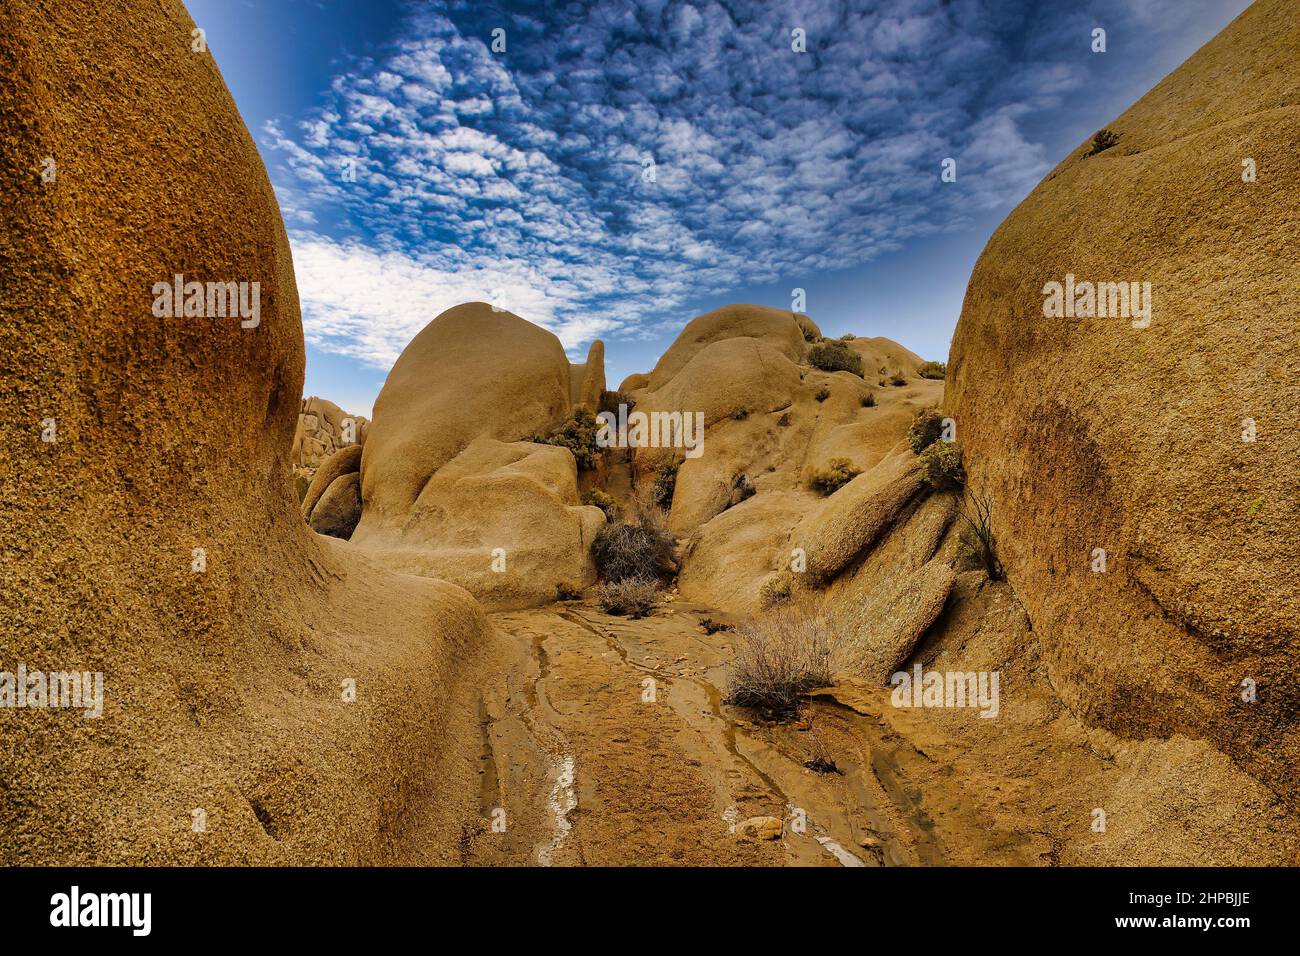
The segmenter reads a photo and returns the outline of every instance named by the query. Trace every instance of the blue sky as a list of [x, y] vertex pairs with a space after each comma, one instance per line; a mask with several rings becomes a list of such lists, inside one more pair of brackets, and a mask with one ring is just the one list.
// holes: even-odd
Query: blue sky
[[[308, 351], [307, 391], [368, 415], [389, 368], [406, 343], [442, 310], [462, 301], [486, 300], [553, 330], [578, 361], [594, 337], [605, 339], [611, 388], [633, 371], [647, 371], [689, 318], [729, 301], [789, 308], [796, 287], [825, 334], [887, 335], [927, 358], [945, 359], [971, 268], [993, 229], [1059, 159], [1139, 97], [1243, 10], [1247, 0], [777, 0], [602, 0], [565, 4], [372, 0], [187, 0], [272, 175], [293, 247]], [[957, 181], [941, 182], [941, 163], [956, 159]], [[1096, 27], [1106, 29], [1106, 53], [1090, 49]], [[792, 50], [794, 30], [804, 31], [806, 53]]]

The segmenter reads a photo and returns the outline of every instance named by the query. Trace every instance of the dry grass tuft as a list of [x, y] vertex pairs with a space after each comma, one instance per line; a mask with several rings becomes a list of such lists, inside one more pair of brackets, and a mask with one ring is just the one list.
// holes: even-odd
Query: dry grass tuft
[[809, 600], [777, 607], [735, 627], [736, 656], [729, 669], [728, 702], [761, 710], [787, 717], [795, 712], [801, 696], [812, 688], [830, 684], [841, 657], [841, 637], [833, 616], [822, 602]]
[[661, 588], [657, 580], [636, 577], [614, 582], [604, 582], [596, 588], [596, 599], [603, 610], [610, 614], [635, 618], [641, 618], [650, 613], [659, 602]]
[[808, 479], [809, 487], [825, 496], [832, 494], [860, 474], [860, 470], [855, 467], [849, 459], [843, 458], [836, 458], [831, 461], [826, 469], [812, 469]]

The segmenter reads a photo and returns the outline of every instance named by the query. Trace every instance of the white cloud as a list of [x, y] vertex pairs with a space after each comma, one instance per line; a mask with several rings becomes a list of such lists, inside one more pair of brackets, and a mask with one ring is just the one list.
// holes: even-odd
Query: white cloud
[[381, 251], [355, 243], [342, 243], [311, 233], [293, 233], [291, 242], [306, 341], [325, 351], [351, 356], [372, 367], [388, 369], [415, 335], [442, 311], [467, 301], [485, 301], [553, 330], [576, 357], [581, 345], [619, 326], [617, 320], [573, 313], [561, 307], [575, 295], [535, 269], [514, 261], [495, 265], [481, 263], [472, 270], [442, 268], [398, 251]]

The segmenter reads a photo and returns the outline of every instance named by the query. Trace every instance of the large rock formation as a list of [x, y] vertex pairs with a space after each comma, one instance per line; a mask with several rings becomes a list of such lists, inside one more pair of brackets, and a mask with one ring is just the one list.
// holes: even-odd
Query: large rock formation
[[[637, 412], [705, 416], [705, 453], [688, 459], [680, 448], [639, 448], [635, 454], [636, 470], [643, 476], [678, 464], [669, 528], [681, 535], [693, 533], [730, 505], [732, 488], [742, 475], [760, 491], [804, 489], [809, 468], [823, 467], [833, 458], [846, 457], [859, 469], [871, 468], [901, 438], [916, 409], [935, 404], [942, 392], [942, 384], [915, 377], [916, 356], [886, 339], [856, 339], [847, 343], [864, 357], [865, 378], [849, 372], [823, 372], [806, 364], [805, 330], [816, 336], [816, 326], [805, 316], [753, 305], [731, 305], [692, 319], [647, 377], [630, 377], [621, 387], [635, 399]], [[912, 377], [905, 388], [880, 387], [873, 363], [898, 360], [906, 362], [905, 373]], [[864, 406], [866, 396], [874, 395], [875, 405]]]
[[[1300, 23], [1289, 0], [1258, 0], [1222, 33], [1109, 125], [1118, 143], [1101, 151], [1086, 142], [1065, 159], [998, 229], [976, 265], [953, 344], [948, 409], [956, 419], [972, 486], [991, 497], [1009, 579], [1029, 614], [1055, 687], [1076, 713], [1128, 739], [1184, 734], [1209, 741], [1294, 804], [1300, 780], [1300, 688], [1294, 678], [1300, 666], [1300, 538], [1297, 533], [1300, 385], [1295, 239], [1300, 223]], [[1150, 323], [1140, 316], [1087, 317], [1083, 291], [1074, 317], [1044, 317], [1045, 292], [1071, 275], [1077, 283], [1151, 283]]]
[[319, 465], [307, 487], [300, 504], [300, 510], [304, 518], [310, 522], [312, 513], [326, 491], [335, 481], [350, 474], [359, 474], [362, 454], [362, 445], [351, 445], [340, 449]]
[[[349, 556], [347, 546], [309, 533], [291, 496], [289, 458], [303, 381], [303, 336], [289, 248], [266, 171], [209, 55], [191, 50], [193, 23], [178, 0], [5, 4], [0, 42], [0, 201], [0, 381], [0, 438], [8, 465], [0, 470], [0, 614], [4, 630], [2, 670], [102, 672], [103, 715], [89, 720], [73, 709], [0, 709], [0, 863], [372, 863], [390, 860], [419, 824], [425, 859], [455, 860], [460, 820], [477, 815], [475, 684], [492, 633], [470, 596], [453, 585], [387, 573]], [[239, 319], [155, 316], [155, 282], [260, 282], [260, 322], [244, 329]]]
[[717, 342], [739, 339], [748, 339], [763, 343], [791, 360], [801, 359], [805, 346], [804, 333], [797, 321], [794, 313], [756, 305], [739, 304], [725, 306], [692, 319], [661, 357], [648, 377], [647, 385], [652, 390], [660, 388], [680, 371], [701, 351]]
[[552, 432], [580, 405], [592, 410], [604, 387], [603, 346], [593, 344], [586, 365], [571, 366], [556, 335], [510, 313], [479, 302], [449, 308], [422, 330], [398, 358], [378, 399], [361, 466], [363, 514], [351, 540], [395, 569], [455, 580], [493, 607], [524, 607], [554, 600], [557, 585], [584, 586], [595, 580], [589, 545], [606, 518], [598, 508], [580, 505], [574, 456], [567, 450], [526, 440]]
[[[830, 576], [871, 541], [831, 544], [836, 535], [853, 535], [861, 531], [841, 513], [863, 488], [873, 487], [885, 472], [866, 475], [828, 500], [808, 488], [809, 473], [843, 457], [861, 472], [870, 473], [901, 441], [916, 411], [939, 403], [944, 384], [916, 377], [917, 356], [885, 338], [858, 338], [846, 344], [863, 358], [865, 378], [847, 371], [825, 372], [807, 364], [808, 337], [818, 338], [817, 326], [805, 316], [753, 305], [730, 305], [693, 319], [648, 375], [632, 375], [621, 385], [641, 414], [703, 415], [704, 453], [688, 458], [683, 448], [641, 447], [633, 455], [636, 483], [643, 488], [666, 469], [676, 469], [669, 511], [669, 528], [685, 540], [686, 563], [679, 582], [683, 595], [736, 613], [757, 610], [762, 583], [789, 564], [793, 550], [808, 545], [819, 573]], [[895, 496], [878, 505], [877, 535], [919, 486], [913, 467]], [[877, 368], [886, 364], [908, 377], [903, 387], [880, 386]], [[833, 547], [845, 552], [833, 569], [816, 564]], [[791, 534], [797, 525], [815, 523], [823, 512], [828, 517], [808, 535]]]

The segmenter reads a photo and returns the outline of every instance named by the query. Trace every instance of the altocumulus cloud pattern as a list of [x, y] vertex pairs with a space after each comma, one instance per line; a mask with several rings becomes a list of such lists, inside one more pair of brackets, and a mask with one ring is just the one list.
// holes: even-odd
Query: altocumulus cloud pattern
[[[610, 332], [631, 337], [681, 317], [682, 302], [759, 283], [800, 280], [858, 265], [917, 237], [963, 226], [969, 217], [1020, 199], [1049, 169], [1045, 147], [1025, 135], [1021, 118], [1052, 107], [1086, 80], [1082, 67], [1056, 62], [1055, 31], [1086, 37], [1090, 18], [1055, 15], [1032, 49], [1024, 49], [1023, 10], [1009, 19], [973, 2], [890, 3], [884, 12], [848, 4], [700, 3], [610, 0], [552, 10], [485, 11], [482, 4], [421, 4], [407, 12], [400, 41], [333, 79], [325, 108], [295, 123], [271, 123], [266, 130], [283, 207], [290, 222], [309, 343], [384, 369], [431, 317], [454, 303], [482, 298], [553, 329], [571, 350]], [[961, 190], [942, 189], [938, 163], [950, 155], [960, 163]], [[350, 222], [350, 234], [316, 228], [323, 209]], [[793, 52], [795, 29], [806, 34], [806, 53]], [[494, 30], [504, 31], [504, 50], [493, 51]]]

